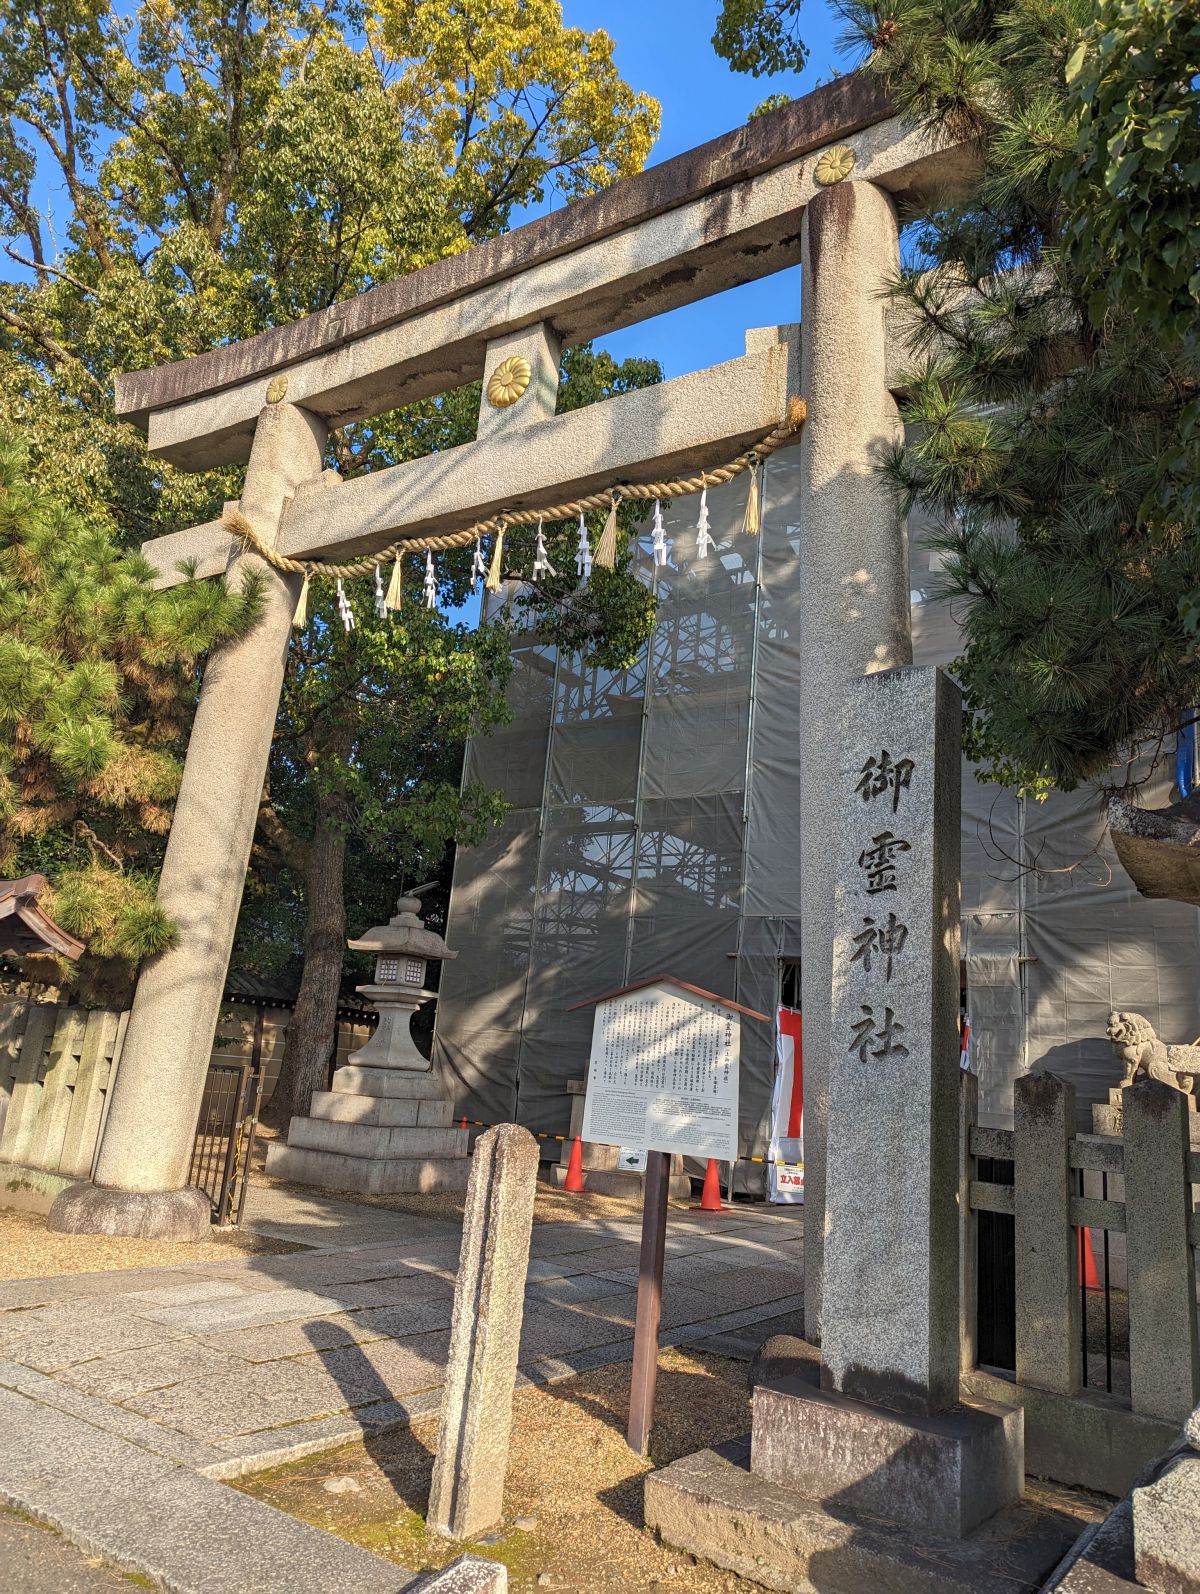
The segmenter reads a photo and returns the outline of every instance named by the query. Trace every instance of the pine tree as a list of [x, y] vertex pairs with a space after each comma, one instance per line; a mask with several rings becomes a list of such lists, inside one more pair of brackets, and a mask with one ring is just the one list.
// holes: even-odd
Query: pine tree
[[1200, 697], [1200, 652], [1196, 644], [1200, 556], [1197, 515], [1200, 235], [1194, 194], [1200, 178], [1200, 12], [1181, 0], [850, 0], [845, 9], [863, 70], [884, 80], [905, 118], [977, 140], [980, 174], [968, 190], [907, 219], [906, 267], [896, 292], [912, 312], [912, 368], [903, 409], [909, 441], [888, 466], [901, 499], [938, 517], [945, 595], [954, 599], [966, 646], [955, 667], [965, 691], [967, 749], [990, 777], [1033, 790], [1068, 789], [1169, 740]]
[[261, 593], [252, 582], [236, 595], [221, 581], [188, 582], [161, 593], [148, 585], [152, 572], [141, 558], [121, 550], [109, 526], [79, 516], [38, 487], [24, 446], [0, 434], [0, 875], [47, 872], [53, 889], [46, 907], [61, 924], [89, 944], [79, 969], [55, 971], [90, 995], [111, 994], [126, 984], [133, 965], [167, 945], [173, 930], [155, 901], [153, 883], [179, 782], [181, 746], [195, 696], [198, 660], [206, 650], [243, 633], [257, 616]]

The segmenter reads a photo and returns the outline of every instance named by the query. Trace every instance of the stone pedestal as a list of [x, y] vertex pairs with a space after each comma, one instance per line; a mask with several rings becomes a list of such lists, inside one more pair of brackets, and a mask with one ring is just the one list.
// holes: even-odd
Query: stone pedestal
[[909, 1418], [792, 1379], [758, 1386], [754, 1392], [751, 1473], [837, 1512], [887, 1519], [915, 1533], [960, 1540], [1021, 1495], [1023, 1483], [1023, 1412], [1018, 1408], [977, 1403], [934, 1416]]
[[371, 1195], [415, 1193], [465, 1189], [469, 1171], [469, 1132], [454, 1126], [452, 1105], [431, 1074], [350, 1065], [336, 1071], [331, 1092], [314, 1092], [310, 1116], [292, 1118], [287, 1143], [268, 1146], [266, 1170], [270, 1176], [294, 1182]]
[[681, 1548], [729, 1570], [751, 1583], [795, 1594], [1011, 1594], [1038, 1589], [1069, 1548], [1077, 1530], [1077, 1520], [1053, 1509], [1054, 1499], [1016, 1503], [1003, 1509], [966, 1539], [939, 1538], [926, 1530], [909, 1531], [885, 1517], [849, 1512], [836, 1503], [817, 1504], [750, 1472], [747, 1444], [739, 1441], [684, 1458], [645, 1479], [645, 1525], [666, 1544]]
[[[1096, 1103], [1091, 1107], [1093, 1134], [1121, 1138], [1124, 1134], [1124, 1104], [1126, 1092], [1129, 1087], [1109, 1087], [1107, 1104]], [[1188, 1103], [1188, 1120], [1190, 1147], [1192, 1151], [1200, 1151], [1200, 1113], [1195, 1095], [1189, 1095], [1186, 1099]]]

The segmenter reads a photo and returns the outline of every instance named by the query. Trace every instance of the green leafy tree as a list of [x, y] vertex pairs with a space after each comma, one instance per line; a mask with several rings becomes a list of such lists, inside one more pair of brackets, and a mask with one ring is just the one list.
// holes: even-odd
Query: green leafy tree
[[[658, 105], [622, 82], [607, 34], [564, 27], [559, 0], [468, 0], [450, 7], [416, 0], [181, 0], [112, 7], [95, 0], [0, 0], [0, 93], [7, 115], [0, 137], [0, 229], [11, 270], [0, 286], [0, 416], [28, 438], [39, 478], [72, 501], [90, 506], [130, 543], [208, 518], [240, 490], [237, 470], [187, 476], [150, 458], [139, 435], [113, 418], [110, 374], [183, 358], [312, 312], [504, 231], [516, 213], [557, 196], [569, 200], [641, 168], [658, 130]], [[331, 946], [334, 852], [352, 885], [390, 865], [425, 870], [450, 837], [473, 835], [491, 810], [479, 793], [459, 795], [452, 767], [464, 733], [494, 720], [499, 642], [404, 615], [387, 630], [370, 620], [370, 587], [351, 592], [360, 626], [348, 640], [314, 588], [315, 616], [289, 667], [241, 947], [261, 949], [263, 922], [286, 923], [306, 946]], [[347, 477], [472, 438], [478, 387], [334, 432], [329, 459]], [[325, 1066], [329, 1036], [303, 1014], [331, 1015], [337, 987], [331, 955], [308, 958], [295, 1041], [297, 1110]], [[633, 578], [619, 571], [582, 601], [593, 646], [633, 646], [631, 616], [650, 622]], [[446, 603], [464, 595], [470, 556], [445, 556], [438, 570]], [[629, 362], [606, 389], [658, 375], [655, 367]], [[404, 801], [372, 806], [366, 786], [391, 780]], [[421, 647], [446, 666], [434, 681], [404, 649]], [[65, 216], [48, 214], [44, 193], [64, 196]], [[304, 924], [278, 894], [299, 892]], [[562, 624], [583, 624], [565, 603]]]
[[37, 482], [23, 445], [0, 433], [0, 873], [10, 876], [43, 869], [53, 875], [52, 916], [89, 944], [80, 968], [58, 970], [92, 996], [123, 989], [133, 964], [168, 945], [173, 931], [155, 900], [153, 878], [181, 773], [180, 755], [195, 697], [198, 660], [206, 650], [243, 633], [257, 618], [261, 589], [252, 583], [233, 595], [222, 581], [188, 582], [162, 593], [149, 586], [151, 570], [140, 557], [120, 549], [107, 526], [91, 521], [48, 495]]
[[757, 77], [789, 70], [800, 72], [808, 61], [809, 53], [799, 33], [800, 0], [724, 0], [712, 40], [716, 53], [726, 59], [734, 70]]
[[969, 188], [908, 219], [907, 267], [896, 291], [912, 313], [912, 366], [903, 413], [910, 432], [889, 470], [906, 506], [919, 505], [939, 521], [945, 593], [954, 599], [966, 646], [956, 666], [965, 692], [967, 749], [991, 777], [1035, 791], [1072, 787], [1169, 740], [1200, 697], [1200, 663], [1195, 636], [1200, 570], [1197, 512], [1197, 179], [1200, 175], [1200, 19], [1185, 0], [989, 0], [972, 4], [916, 0], [848, 0], [849, 38], [866, 72], [883, 79], [906, 119], [977, 141], [980, 172]]

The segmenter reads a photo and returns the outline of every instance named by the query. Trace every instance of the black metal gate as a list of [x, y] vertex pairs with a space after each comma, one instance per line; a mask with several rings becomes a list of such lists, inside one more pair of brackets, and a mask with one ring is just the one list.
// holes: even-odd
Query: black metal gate
[[[247, 1062], [215, 1061], [210, 1063], [197, 1124], [189, 1181], [204, 1190], [212, 1203], [213, 1223], [219, 1226], [237, 1225], [241, 1221], [248, 1189], [250, 1161], [257, 1124], [262, 1085], [262, 1067]], [[257, 1035], [254, 1054], [257, 1063], [262, 1055]]]

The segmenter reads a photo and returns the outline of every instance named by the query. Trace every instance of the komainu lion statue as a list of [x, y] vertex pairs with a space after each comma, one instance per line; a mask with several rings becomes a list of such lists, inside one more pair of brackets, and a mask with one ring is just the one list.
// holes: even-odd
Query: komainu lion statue
[[1122, 1088], [1132, 1085], [1139, 1075], [1144, 1075], [1190, 1095], [1200, 1070], [1200, 1045], [1168, 1045], [1161, 1041], [1149, 1021], [1139, 1013], [1114, 1011], [1110, 1015], [1107, 1031], [1117, 1059], [1123, 1066]]

